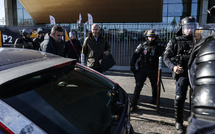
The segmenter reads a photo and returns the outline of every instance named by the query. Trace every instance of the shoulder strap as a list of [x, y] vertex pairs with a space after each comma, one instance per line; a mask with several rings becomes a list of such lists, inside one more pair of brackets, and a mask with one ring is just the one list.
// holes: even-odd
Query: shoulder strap
[[75, 48], [71, 40], [69, 38], [70, 43], [75, 51], [77, 56], [80, 58], [80, 57]]

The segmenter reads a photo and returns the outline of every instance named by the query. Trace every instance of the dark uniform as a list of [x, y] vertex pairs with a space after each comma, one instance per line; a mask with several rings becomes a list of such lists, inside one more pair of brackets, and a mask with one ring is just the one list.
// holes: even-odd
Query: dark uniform
[[[38, 36], [37, 37], [33, 39], [34, 45], [34, 49], [37, 50], [43, 51], [40, 49], [40, 44], [44, 41], [44, 37], [46, 32], [45, 33], [45, 29], [40, 27], [40, 28], [37, 29]], [[44, 36], [40, 36], [41, 33], [44, 33]]]
[[[140, 96], [140, 93], [143, 87], [144, 81], [145, 83], [147, 76], [150, 80], [152, 89], [152, 95], [154, 102], [155, 102], [157, 94], [157, 82], [158, 64], [159, 56], [161, 56], [163, 52], [164, 48], [163, 44], [158, 41], [157, 36], [157, 32], [154, 30], [149, 30], [146, 36], [148, 37], [152, 37], [156, 38], [152, 41], [148, 40], [141, 44], [139, 44], [135, 51], [133, 55], [130, 63], [131, 71], [134, 73], [136, 81], [136, 84], [133, 96], [131, 103], [131, 110], [133, 111], [137, 110], [137, 103]], [[139, 58], [141, 58], [140, 59], [137, 64], [138, 64], [138, 70], [136, 70], [135, 66], [136, 62]]]
[[[194, 29], [199, 25], [193, 17], [185, 17], [185, 18], [181, 20], [179, 32], [176, 34], [180, 35], [181, 34], [183, 36], [179, 36], [175, 38], [171, 39], [167, 45], [164, 55], [164, 62], [169, 69], [173, 70], [174, 76], [175, 81], [176, 79], [176, 87], [175, 106], [174, 104], [175, 110], [175, 115], [176, 129], [183, 133], [183, 112], [184, 104], [189, 83], [187, 67], [188, 62], [190, 54], [191, 51], [194, 45], [192, 36]], [[182, 73], [175, 74], [174, 69], [174, 67], [182, 67], [183, 69]], [[191, 31], [192, 28], [193, 31]]]
[[29, 35], [29, 37], [25, 36], [28, 34], [31, 35], [32, 34], [32, 30], [27, 28], [25, 28], [24, 30], [23, 28], [21, 35], [22, 33], [22, 37], [20, 38], [18, 38], [15, 40], [14, 47], [19, 48], [33, 49], [34, 48], [34, 44], [32, 39], [31, 39]]
[[[187, 130], [187, 134], [210, 134], [215, 133], [215, 76], [214, 72], [215, 66], [215, 31], [213, 31], [214, 33], [209, 36], [204, 38], [196, 45], [191, 54], [188, 66], [189, 71], [190, 81], [193, 91], [192, 98], [191, 119], [190, 117], [189, 125]], [[201, 30], [202, 35], [208, 35], [204, 33], [210, 33], [211, 29], [209, 30]], [[214, 7], [210, 9], [211, 14], [215, 16], [215, 5]]]
[[[65, 53], [65, 57], [76, 59], [79, 61], [79, 59], [81, 56], [82, 45], [81, 44], [79, 40], [77, 39], [70, 39], [72, 40], [68, 40], [65, 44], [65, 48], [64, 53]], [[70, 37], [72, 36], [76, 36], [77, 38], [77, 33], [76, 31], [72, 31], [69, 33]]]

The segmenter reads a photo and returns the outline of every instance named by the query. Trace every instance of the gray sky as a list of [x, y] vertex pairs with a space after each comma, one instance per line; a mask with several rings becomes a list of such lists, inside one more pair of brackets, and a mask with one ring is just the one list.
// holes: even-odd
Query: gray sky
[[4, 4], [4, 0], [0, 0], [0, 19], [2, 19], [2, 17], [5, 17]]

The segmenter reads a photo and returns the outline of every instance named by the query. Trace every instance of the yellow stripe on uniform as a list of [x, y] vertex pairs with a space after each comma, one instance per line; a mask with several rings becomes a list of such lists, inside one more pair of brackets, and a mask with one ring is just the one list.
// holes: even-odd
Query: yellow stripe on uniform
[[66, 28], [65, 30], [65, 41], [68, 41], [69, 39], [69, 38]]

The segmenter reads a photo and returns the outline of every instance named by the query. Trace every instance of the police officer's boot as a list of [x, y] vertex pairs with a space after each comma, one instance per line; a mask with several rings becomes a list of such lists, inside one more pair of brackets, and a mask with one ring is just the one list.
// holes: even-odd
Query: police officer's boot
[[175, 126], [177, 130], [178, 133], [184, 133], [183, 120], [183, 113], [184, 103], [185, 99], [183, 98], [181, 97], [183, 96], [176, 95], [175, 98], [175, 105], [174, 103], [175, 111]]
[[137, 103], [140, 96], [140, 93], [141, 89], [135, 88], [135, 89], [131, 103], [131, 111], [133, 112], [138, 110]]
[[152, 91], [152, 101], [151, 99], [152, 104], [156, 104], [157, 98], [157, 88], [153, 88]]

